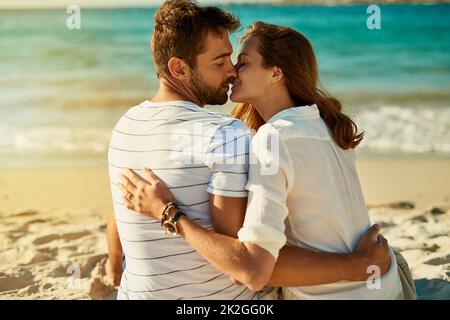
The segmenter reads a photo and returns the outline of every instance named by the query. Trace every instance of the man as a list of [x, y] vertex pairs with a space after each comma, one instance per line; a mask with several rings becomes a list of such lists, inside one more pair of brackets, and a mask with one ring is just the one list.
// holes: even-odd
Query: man
[[[202, 109], [204, 105], [224, 104], [227, 100], [228, 85], [237, 74], [231, 60], [232, 48], [228, 36], [238, 28], [239, 22], [234, 16], [215, 7], [199, 7], [193, 1], [185, 0], [175, 1], [171, 0], [165, 2], [155, 14], [155, 27], [152, 38], [152, 52], [159, 79], [159, 89], [152, 99], [130, 109], [118, 122], [113, 132], [109, 152], [109, 167], [115, 214], [115, 220], [109, 224], [108, 232], [110, 251], [109, 269], [120, 275], [120, 247], [117, 240], [116, 223], [126, 262], [126, 267], [121, 278], [118, 299], [252, 299], [260, 297], [256, 293], [236, 283], [225, 274], [216, 269], [181, 238], [166, 234], [158, 221], [152, 220], [126, 209], [118, 187], [119, 175], [124, 168], [132, 168], [142, 175], [142, 167], [149, 167], [168, 185], [183, 212], [202, 226], [219, 233], [235, 237], [243, 222], [247, 196], [248, 148], [251, 134], [240, 121]], [[342, 280], [363, 280], [367, 277], [366, 266], [388, 252], [374, 246], [365, 246], [358, 252], [346, 255], [313, 252], [303, 249], [291, 248], [287, 254], [290, 261], [281, 273], [274, 272], [274, 278], [268, 285], [279, 286], [281, 282], [293, 285], [318, 284]], [[373, 230], [361, 241], [365, 243], [374, 234]], [[330, 265], [334, 273], [330, 277]], [[230, 143], [237, 147], [230, 148]]]

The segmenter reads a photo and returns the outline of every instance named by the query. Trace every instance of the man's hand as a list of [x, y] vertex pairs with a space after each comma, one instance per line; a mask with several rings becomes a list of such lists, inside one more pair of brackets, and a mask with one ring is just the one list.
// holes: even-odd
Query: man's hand
[[365, 281], [368, 277], [367, 268], [372, 265], [377, 265], [380, 269], [380, 276], [384, 275], [388, 270], [391, 263], [391, 259], [388, 241], [380, 233], [380, 226], [377, 224], [373, 224], [369, 229], [366, 234], [362, 237], [353, 253], [352, 253], [359, 263], [361, 269], [358, 277], [360, 281]]
[[106, 274], [109, 280], [115, 286], [119, 286], [120, 284], [122, 273], [123, 272], [122, 267], [122, 263], [121, 258], [116, 258], [108, 257], [107, 261], [106, 262]]

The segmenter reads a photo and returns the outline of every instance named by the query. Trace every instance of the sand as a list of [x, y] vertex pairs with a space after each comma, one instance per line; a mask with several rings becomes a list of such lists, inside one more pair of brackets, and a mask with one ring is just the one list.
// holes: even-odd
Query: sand
[[[0, 299], [115, 299], [116, 291], [105, 275], [105, 263], [107, 254], [106, 233], [106, 219], [112, 211], [107, 173], [105, 168], [65, 168], [61, 169], [0, 169]], [[401, 251], [411, 267], [420, 299], [450, 299], [450, 160], [367, 160], [358, 162], [358, 169], [372, 220], [381, 224], [383, 233], [388, 239], [390, 244]]]
[[104, 270], [107, 248], [105, 235], [107, 215], [112, 212], [111, 199], [106, 169], [22, 169], [13, 171], [0, 171], [0, 299], [86, 299], [115, 298], [116, 290], [106, 279]]

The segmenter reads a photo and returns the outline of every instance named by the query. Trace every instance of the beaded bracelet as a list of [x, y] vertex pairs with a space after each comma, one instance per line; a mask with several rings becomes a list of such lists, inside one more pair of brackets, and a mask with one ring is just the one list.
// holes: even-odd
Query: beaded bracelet
[[164, 223], [171, 208], [176, 208], [178, 211], [179, 209], [175, 202], [169, 202], [165, 207], [162, 214], [160, 221], [161, 221], [161, 225], [162, 227]]

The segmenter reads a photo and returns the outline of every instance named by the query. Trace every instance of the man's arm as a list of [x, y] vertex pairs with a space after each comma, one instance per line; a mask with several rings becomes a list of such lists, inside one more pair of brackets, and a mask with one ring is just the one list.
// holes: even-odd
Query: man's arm
[[106, 267], [107, 272], [108, 276], [115, 286], [119, 285], [120, 283], [122, 272], [122, 249], [115, 219], [113, 214], [108, 218], [107, 229], [108, 255], [108, 259]]
[[[213, 227], [215, 232], [235, 238], [237, 238], [237, 234], [241, 227], [242, 227], [245, 215], [247, 201], [247, 197], [228, 197], [211, 194], [210, 197], [210, 211]], [[228, 210], [232, 207], [232, 211]]]

